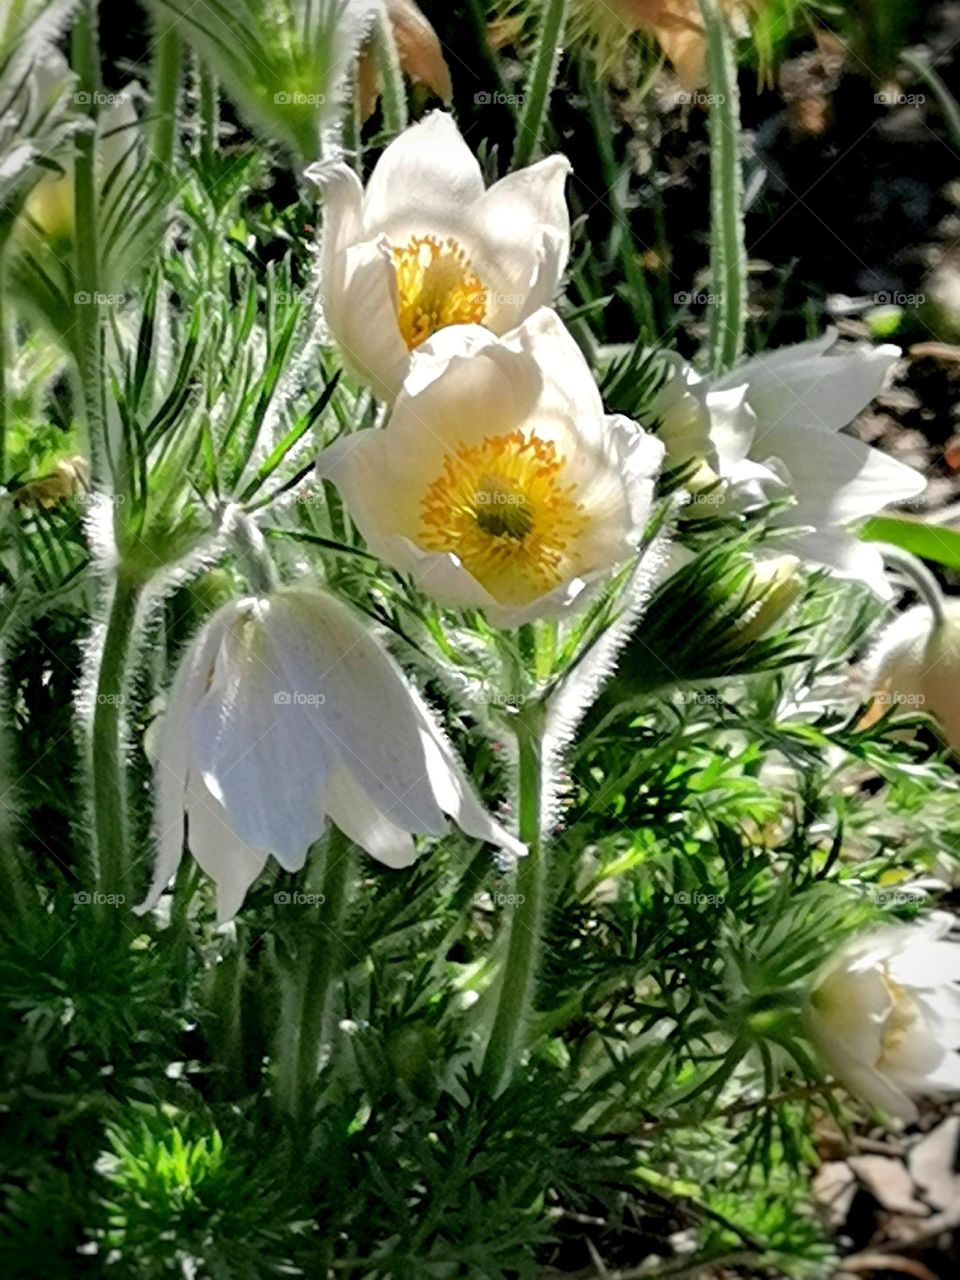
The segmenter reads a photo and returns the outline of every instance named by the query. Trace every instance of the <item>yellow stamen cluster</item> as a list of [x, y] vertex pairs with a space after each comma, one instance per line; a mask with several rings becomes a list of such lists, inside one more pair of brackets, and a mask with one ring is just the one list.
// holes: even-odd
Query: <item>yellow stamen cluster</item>
[[518, 431], [484, 438], [478, 445], [463, 445], [445, 455], [442, 471], [429, 487], [422, 503], [421, 544], [425, 549], [455, 554], [470, 574], [501, 604], [524, 604], [549, 590], [570, 574], [572, 545], [585, 529], [588, 517], [572, 496], [573, 486], [561, 483], [567, 459], [558, 455], [554, 444]]
[[882, 1068], [903, 1045], [917, 1020], [917, 1010], [909, 993], [890, 976], [888, 966], [883, 966], [882, 980], [892, 1000], [891, 1008], [881, 1032], [881, 1054], [877, 1065]]
[[398, 302], [398, 323], [408, 349], [414, 350], [441, 328], [454, 324], [483, 323], [487, 312], [487, 291], [479, 278], [472, 270], [463, 248], [451, 237], [442, 243], [432, 236], [412, 238], [406, 245], [392, 249], [396, 275]]

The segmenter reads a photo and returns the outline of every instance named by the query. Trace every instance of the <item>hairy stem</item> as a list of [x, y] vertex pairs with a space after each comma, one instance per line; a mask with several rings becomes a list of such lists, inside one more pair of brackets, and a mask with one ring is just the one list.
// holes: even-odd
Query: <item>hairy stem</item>
[[[96, 490], [109, 487], [110, 463], [102, 367], [103, 340], [98, 301], [100, 292], [100, 253], [98, 229], [98, 198], [96, 182], [96, 132], [92, 127], [78, 134], [76, 144], [74, 199], [76, 293], [74, 303], [77, 314], [75, 349], [86, 421], [92, 484]], [[83, 99], [82, 111], [95, 123], [100, 82], [100, 60], [96, 0], [83, 0], [72, 31], [72, 60]]]
[[219, 147], [219, 113], [218, 90], [216, 78], [206, 65], [197, 60], [197, 78], [199, 83], [200, 135], [200, 156], [204, 168], [209, 168]]
[[142, 588], [140, 583], [120, 570], [117, 575], [109, 610], [105, 638], [99, 658], [92, 722], [90, 765], [91, 769], [98, 892], [102, 894], [127, 896], [129, 889], [129, 822], [123, 749], [124, 708], [134, 629]]
[[384, 16], [378, 23], [374, 36], [373, 47], [376, 69], [381, 88], [381, 107], [384, 131], [389, 135], [394, 136], [403, 130], [408, 122], [406, 94], [398, 52], [389, 19]]
[[169, 170], [174, 160], [177, 126], [177, 117], [182, 58], [182, 40], [174, 24], [167, 22], [159, 33], [154, 64], [153, 107], [155, 115], [153, 130], [152, 147], [157, 161], [165, 170]]
[[318, 1071], [322, 1046], [329, 1038], [334, 989], [341, 971], [343, 950], [342, 932], [348, 897], [352, 863], [352, 843], [338, 830], [332, 827], [327, 842], [318, 907], [307, 906], [305, 953], [299, 964], [294, 1049], [281, 1090], [285, 1107], [291, 1115], [300, 1115], [307, 1110]]
[[542, 133], [551, 91], [556, 75], [570, 0], [545, 0], [539, 38], [532, 72], [525, 89], [523, 105], [518, 125], [511, 167], [515, 170], [527, 165], [540, 149]]
[[7, 321], [4, 293], [5, 283], [3, 267], [4, 259], [4, 245], [0, 242], [0, 486], [2, 486], [6, 475], [7, 458], [8, 392], [7, 366], [9, 350], [6, 327]]
[[713, 301], [711, 311], [710, 362], [713, 373], [722, 373], [733, 367], [742, 353], [746, 312], [746, 273], [747, 261], [744, 233], [739, 96], [732, 38], [717, 0], [699, 0], [706, 33], [710, 102], [711, 194], [711, 270]]
[[490, 1092], [497, 1094], [505, 1086], [525, 1045], [537, 977], [546, 891], [546, 866], [542, 838], [542, 712], [539, 708], [534, 712], [525, 712], [517, 718], [519, 833], [529, 852], [518, 862], [514, 883], [515, 899], [511, 909], [507, 950], [499, 986], [495, 1016], [482, 1067], [482, 1078]]

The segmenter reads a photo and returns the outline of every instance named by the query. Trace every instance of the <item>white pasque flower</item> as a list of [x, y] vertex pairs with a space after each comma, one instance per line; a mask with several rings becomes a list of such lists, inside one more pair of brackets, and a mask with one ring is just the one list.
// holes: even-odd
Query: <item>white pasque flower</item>
[[204, 871], [216, 881], [219, 919], [231, 918], [271, 853], [287, 871], [298, 871], [329, 820], [371, 856], [393, 868], [409, 866], [417, 857], [412, 834], [443, 835], [449, 813], [464, 832], [520, 857], [526, 849], [484, 810], [436, 722], [379, 641], [341, 602], [312, 589], [284, 589], [267, 596], [232, 601], [215, 613], [192, 643], [175, 676], [156, 749], [157, 859], [152, 886], [139, 912], [152, 908], [181, 860], [186, 817], [188, 846]]
[[874, 702], [861, 723], [866, 726], [875, 722], [893, 705], [903, 710], [924, 711], [935, 717], [942, 727], [944, 738], [954, 750], [960, 752], [960, 601], [948, 599], [943, 601], [944, 621], [938, 626], [929, 605], [917, 605], [905, 611], [884, 630], [866, 664], [866, 678]]
[[917, 1119], [918, 1111], [910, 1095], [928, 1093], [935, 1094], [960, 1090], [960, 1055], [952, 1051], [960, 1047], [960, 987], [960, 944], [945, 938], [953, 922], [947, 913], [935, 913], [920, 923], [885, 926], [858, 937], [840, 949], [822, 968], [812, 984], [807, 1018], [811, 1035], [839, 1080], [861, 1100], [907, 1122]]
[[448, 113], [435, 112], [405, 131], [384, 150], [364, 190], [354, 171], [340, 161], [315, 165], [308, 173], [324, 191], [324, 225], [321, 249], [321, 286], [325, 320], [350, 369], [384, 399], [393, 399], [403, 380], [412, 352], [442, 327], [479, 323], [497, 335], [509, 331], [540, 307], [552, 302], [568, 257], [570, 232], [563, 186], [571, 164], [558, 154], [503, 178], [486, 191], [480, 167]]
[[479, 326], [461, 326], [438, 333], [418, 357], [384, 427], [341, 437], [319, 455], [318, 474], [335, 482], [370, 549], [446, 605], [482, 608], [495, 626], [513, 626], [568, 606], [590, 580], [606, 573], [633, 554], [648, 521], [663, 445], [625, 418], [606, 416], [586, 360], [556, 314], [544, 307], [511, 334], [499, 339]]
[[694, 482], [699, 488], [719, 479], [725, 482], [727, 500], [739, 510], [753, 509], [776, 498], [792, 496], [795, 504], [777, 518], [779, 524], [808, 527], [810, 531], [789, 540], [789, 547], [806, 560], [828, 566], [843, 575], [861, 579], [885, 599], [891, 595], [879, 549], [857, 539], [850, 526], [887, 505], [913, 498], [925, 488], [925, 478], [913, 469], [841, 431], [879, 393], [900, 353], [897, 347], [854, 348], [830, 355], [837, 333], [829, 331], [816, 340], [764, 353], [714, 381], [702, 377], [678, 356], [667, 356], [673, 371], [642, 420], [654, 427], [667, 448], [667, 464], [674, 467], [700, 457], [704, 462]]

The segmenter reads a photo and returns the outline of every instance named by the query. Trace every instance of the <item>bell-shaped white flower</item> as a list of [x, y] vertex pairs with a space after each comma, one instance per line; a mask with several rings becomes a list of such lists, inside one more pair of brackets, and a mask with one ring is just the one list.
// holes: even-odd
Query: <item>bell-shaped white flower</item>
[[476, 325], [443, 330], [420, 353], [384, 427], [342, 437], [319, 455], [318, 474], [334, 481], [371, 550], [416, 581], [428, 593], [447, 605], [482, 608], [495, 626], [512, 626], [567, 607], [589, 582], [631, 556], [647, 525], [663, 445], [625, 418], [605, 416], [597, 388], [581, 352], [555, 313], [544, 307], [514, 332], [500, 339]]
[[866, 675], [873, 703], [864, 720], [865, 726], [873, 723], [890, 707], [927, 712], [941, 724], [944, 738], [955, 751], [960, 752], [960, 602], [947, 598], [943, 603], [944, 621], [938, 625], [928, 604], [917, 605], [904, 612], [886, 628], [866, 664]]
[[184, 838], [202, 869], [216, 881], [219, 918], [231, 918], [271, 853], [288, 871], [297, 871], [330, 818], [350, 840], [387, 866], [402, 868], [416, 860], [413, 834], [442, 836], [448, 813], [464, 832], [520, 857], [525, 848], [485, 811], [435, 721], [379, 641], [339, 601], [311, 589], [284, 589], [267, 596], [233, 601], [218, 610], [193, 641], [175, 677], [156, 748], [157, 860], [152, 886], [140, 912], [152, 908], [180, 862]]
[[812, 982], [807, 1021], [811, 1035], [838, 1079], [861, 1100], [907, 1122], [917, 1119], [918, 1112], [911, 1095], [960, 1091], [960, 1021], [960, 944], [946, 939], [953, 918], [939, 912], [921, 923], [883, 927], [849, 943], [829, 960]]
[[[704, 462], [694, 482], [699, 488], [719, 479], [725, 482], [727, 500], [741, 510], [749, 510], [776, 498], [792, 496], [794, 504], [778, 518], [781, 524], [810, 529], [790, 542], [789, 548], [805, 559], [862, 580], [886, 599], [891, 595], [879, 549], [857, 539], [849, 526], [889, 505], [915, 497], [927, 484], [920, 473], [841, 431], [879, 393], [900, 353], [897, 347], [855, 348], [830, 355], [837, 336], [832, 330], [816, 340], [762, 354], [717, 380], [704, 379], [679, 357], [667, 357], [672, 368], [643, 421], [656, 428], [667, 449], [667, 465], [676, 466], [699, 457]], [[717, 510], [711, 493], [710, 512]]]
[[321, 250], [321, 286], [325, 319], [349, 369], [388, 401], [398, 393], [413, 351], [439, 330], [451, 325], [478, 324], [499, 335], [509, 331], [540, 307], [552, 302], [568, 257], [570, 232], [563, 186], [571, 165], [557, 154], [502, 179], [486, 190], [480, 167], [449, 114], [436, 111], [405, 131], [385, 149], [364, 190], [354, 171], [341, 162], [320, 163], [308, 172], [324, 192], [324, 226]]

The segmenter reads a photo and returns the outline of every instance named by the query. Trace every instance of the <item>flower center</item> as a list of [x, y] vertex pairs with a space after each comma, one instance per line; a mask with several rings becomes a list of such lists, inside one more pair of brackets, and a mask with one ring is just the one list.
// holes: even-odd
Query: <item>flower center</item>
[[487, 310], [487, 291], [478, 276], [473, 273], [463, 248], [452, 237], [442, 243], [432, 236], [412, 238], [406, 245], [392, 248], [398, 293], [398, 324], [408, 349], [412, 351], [440, 329], [452, 324], [483, 323]]
[[886, 965], [883, 965], [882, 980], [892, 1000], [892, 1004], [881, 1033], [881, 1053], [878, 1062], [878, 1067], [889, 1066], [914, 1028], [917, 1021], [917, 1009], [908, 992], [891, 977]]
[[582, 508], [572, 497], [573, 486], [560, 483], [566, 460], [557, 454], [555, 445], [519, 431], [487, 437], [477, 446], [463, 445], [445, 455], [442, 471], [429, 486], [421, 506], [421, 544], [425, 549], [455, 554], [466, 569], [499, 601], [508, 604], [525, 604], [563, 581], [570, 558], [569, 545], [580, 536], [588, 523]]

